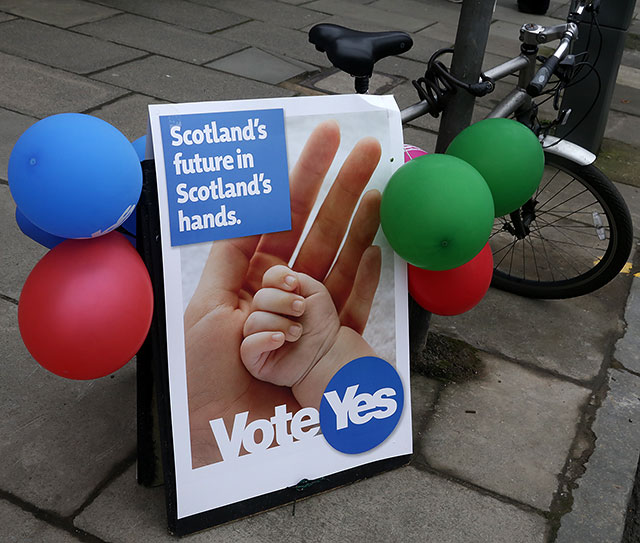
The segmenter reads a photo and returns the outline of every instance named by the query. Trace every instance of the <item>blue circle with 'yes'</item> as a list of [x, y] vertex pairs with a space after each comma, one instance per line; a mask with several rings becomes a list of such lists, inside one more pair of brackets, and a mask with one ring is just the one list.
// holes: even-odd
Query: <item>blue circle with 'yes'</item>
[[396, 427], [401, 415], [404, 403], [403, 385], [397, 372], [391, 364], [377, 357], [363, 357], [351, 361], [337, 372], [330, 381], [323, 395], [319, 412], [321, 430], [326, 440], [335, 449], [346, 454], [359, 454], [372, 449], [386, 440]]

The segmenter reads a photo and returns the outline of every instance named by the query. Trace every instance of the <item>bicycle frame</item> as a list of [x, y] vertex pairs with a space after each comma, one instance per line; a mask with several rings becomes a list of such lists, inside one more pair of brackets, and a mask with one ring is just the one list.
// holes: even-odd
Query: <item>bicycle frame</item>
[[[525, 90], [526, 85], [530, 82], [535, 72], [536, 54], [528, 55], [522, 54], [482, 73], [483, 77], [496, 81], [503, 79], [508, 76], [518, 74], [518, 85], [492, 109], [486, 118], [505, 118], [515, 113], [530, 110], [533, 99]], [[591, 164], [597, 159], [596, 155], [572, 142], [549, 135], [546, 135], [541, 142], [547, 152], [572, 160], [584, 166]]]
[[[520, 55], [486, 71], [481, 74], [480, 81], [499, 81], [511, 75], [518, 75], [518, 82], [514, 89], [493, 108], [486, 118], [507, 118], [514, 114], [518, 120], [533, 129], [524, 117], [532, 111], [533, 103], [533, 97], [525, 90], [536, 74], [536, 60], [538, 49], [538, 44], [562, 38], [560, 45], [554, 54], [559, 58], [563, 58], [569, 50], [570, 42], [563, 37], [568, 33], [577, 35], [577, 26], [572, 22], [567, 23], [546, 28], [535, 24], [524, 24], [521, 30], [521, 36], [523, 43], [523, 51]], [[547, 152], [569, 159], [585, 166], [593, 163], [596, 159], [596, 155], [585, 149], [571, 142], [547, 134], [541, 141], [544, 148]], [[429, 112], [429, 105], [424, 101], [409, 107], [402, 111], [402, 122], [406, 123]]]

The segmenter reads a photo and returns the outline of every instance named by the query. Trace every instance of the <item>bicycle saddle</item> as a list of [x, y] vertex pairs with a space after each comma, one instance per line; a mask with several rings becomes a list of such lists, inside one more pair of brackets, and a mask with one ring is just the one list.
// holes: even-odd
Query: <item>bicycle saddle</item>
[[316, 25], [309, 31], [309, 41], [321, 52], [325, 52], [334, 66], [354, 76], [361, 77], [368, 77], [372, 75], [374, 63], [381, 59], [408, 51], [413, 46], [413, 41], [407, 33], [398, 31], [376, 32], [366, 32], [358, 31], [337, 25], [324, 23]]

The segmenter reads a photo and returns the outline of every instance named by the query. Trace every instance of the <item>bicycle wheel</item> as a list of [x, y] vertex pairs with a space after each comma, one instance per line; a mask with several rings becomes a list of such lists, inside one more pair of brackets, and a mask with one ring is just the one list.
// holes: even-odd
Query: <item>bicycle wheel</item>
[[558, 299], [580, 296], [594, 291], [611, 281], [625, 265], [631, 251], [633, 236], [631, 217], [622, 196], [610, 180], [593, 165], [583, 166], [562, 157], [545, 153], [545, 171], [538, 191], [525, 205], [510, 215], [496, 219], [490, 240], [494, 258], [493, 286], [520, 295], [533, 298]]

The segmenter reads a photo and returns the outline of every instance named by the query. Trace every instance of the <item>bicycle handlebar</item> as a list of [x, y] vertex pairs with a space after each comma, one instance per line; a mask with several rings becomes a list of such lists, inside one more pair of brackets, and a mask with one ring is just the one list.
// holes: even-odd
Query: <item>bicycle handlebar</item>
[[569, 51], [572, 40], [577, 36], [577, 27], [574, 23], [569, 23], [569, 27], [563, 36], [554, 54], [549, 57], [535, 75], [527, 87], [526, 91], [530, 96], [535, 97], [540, 95], [558, 66], [562, 59], [566, 56]]
[[527, 87], [527, 93], [535, 98], [540, 95], [557, 67], [561, 59], [555, 56], [550, 56], [536, 74]]

